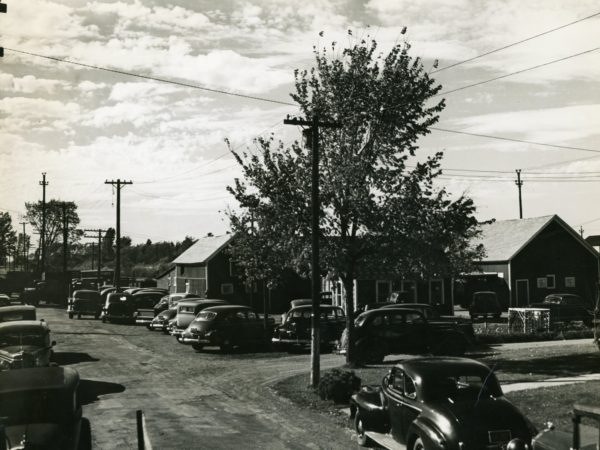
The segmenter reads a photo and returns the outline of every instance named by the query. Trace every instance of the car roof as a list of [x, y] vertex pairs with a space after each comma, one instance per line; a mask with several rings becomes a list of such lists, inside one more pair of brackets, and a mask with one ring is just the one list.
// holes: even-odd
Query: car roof
[[250, 307], [242, 305], [218, 305], [220, 306], [215, 306], [207, 308], [203, 311], [217, 312], [222, 312], [232, 310], [243, 310], [254, 311]]
[[477, 291], [473, 293], [473, 295], [482, 294], [492, 294], [496, 295], [496, 292], [492, 291]]
[[8, 306], [0, 307], [0, 313], [8, 312], [25, 311], [35, 311], [35, 306], [29, 305], [10, 305], [12, 306]]
[[220, 299], [195, 298], [190, 298], [192, 299], [184, 299], [178, 302], [177, 306], [188, 306], [200, 304], [211, 303], [224, 303], [224, 304], [228, 303], [227, 301]]
[[81, 289], [73, 291], [73, 295], [80, 293], [92, 293], [100, 295], [100, 292], [96, 291], [98, 290], [84, 289]]
[[472, 359], [460, 357], [419, 357], [406, 360], [395, 366], [402, 369], [413, 378], [417, 377], [422, 378], [440, 377], [456, 375], [463, 373], [476, 374], [484, 377], [491, 373], [490, 367], [478, 361]]
[[65, 367], [37, 367], [35, 368], [27, 368], [0, 372], [0, 394], [45, 389], [67, 389], [74, 390], [78, 384], [79, 380], [79, 375], [77, 371], [73, 369]]
[[48, 326], [46, 322], [42, 320], [22, 320], [18, 321], [0, 322], [0, 332], [7, 331], [20, 331], [35, 330], [41, 327], [48, 330]]
[[134, 297], [145, 296], [151, 295], [156, 296], [160, 296], [160, 298], [161, 298], [165, 296], [164, 293], [157, 291], [148, 291], [140, 290], [142, 291], [138, 291], [131, 295]]
[[[306, 309], [308, 310], [312, 310], [312, 305], [301, 305], [294, 307], [289, 311], [302, 310]], [[320, 304], [319, 307], [321, 309], [342, 309], [341, 307], [333, 305], [327, 304]]]
[[417, 314], [421, 314], [421, 311], [408, 307], [402, 307], [400, 303], [399, 306], [394, 308], [390, 307], [369, 310], [362, 313], [361, 316], [368, 316], [380, 314], [388, 313], [391, 311], [396, 311], [398, 310], [419, 313]]
[[557, 297], [575, 297], [580, 298], [582, 297], [578, 294], [572, 293], [551, 293], [553, 294], [549, 294], [545, 297], [552, 297], [556, 296]]
[[388, 304], [383, 306], [382, 308], [389, 309], [397, 308], [406, 309], [421, 308], [425, 307], [429, 308], [433, 308], [433, 305], [428, 304], [424, 303], [394, 303], [392, 304]]

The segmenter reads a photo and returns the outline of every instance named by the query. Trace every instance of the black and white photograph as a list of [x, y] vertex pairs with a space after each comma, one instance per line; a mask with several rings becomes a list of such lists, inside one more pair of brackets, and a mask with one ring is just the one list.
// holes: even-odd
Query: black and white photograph
[[593, 0], [167, 0], [0, 0], [0, 450], [222, 449], [589, 450], [600, 448], [600, 6]]

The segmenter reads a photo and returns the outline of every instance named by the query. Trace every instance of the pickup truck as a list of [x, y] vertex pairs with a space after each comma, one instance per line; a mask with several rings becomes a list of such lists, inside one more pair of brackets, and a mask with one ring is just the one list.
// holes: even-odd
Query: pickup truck
[[593, 313], [588, 309], [589, 305], [578, 296], [573, 294], [550, 294], [545, 297], [543, 302], [531, 304], [530, 307], [535, 308], [544, 308], [550, 310], [550, 319], [551, 325], [558, 322], [567, 323], [575, 321], [582, 321], [586, 326], [591, 327], [593, 322]]

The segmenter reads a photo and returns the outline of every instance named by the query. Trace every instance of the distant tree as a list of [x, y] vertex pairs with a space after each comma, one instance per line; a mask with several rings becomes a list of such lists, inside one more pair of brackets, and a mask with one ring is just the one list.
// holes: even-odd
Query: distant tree
[[[345, 288], [345, 302], [349, 340], [353, 343], [353, 283], [359, 267], [386, 268], [386, 272], [419, 277], [450, 275], [461, 270], [480, 255], [483, 249], [472, 247], [470, 239], [479, 232], [472, 200], [464, 196], [452, 200], [447, 190], [434, 186], [435, 179], [441, 172], [442, 153], [416, 159], [417, 142], [438, 120], [445, 103], [435, 98], [441, 88], [429, 75], [419, 59], [409, 56], [409, 44], [396, 44], [388, 54], [377, 53], [377, 42], [364, 40], [340, 51], [332, 44], [333, 56], [325, 49], [315, 51], [316, 67], [308, 71], [296, 71], [296, 92], [291, 95], [307, 118], [317, 116], [323, 121], [339, 121], [342, 129], [320, 128], [321, 244], [321, 268], [341, 279]], [[253, 255], [263, 251], [276, 252], [273, 256], [260, 261], [272, 270], [289, 265], [301, 273], [308, 269], [310, 262], [311, 152], [296, 142], [287, 146], [271, 137], [257, 139], [258, 154], [232, 151], [242, 169], [244, 178], [228, 188], [241, 205], [241, 209], [228, 211], [232, 230], [242, 236], [245, 245], [234, 247], [235, 257], [247, 269], [254, 266]], [[346, 362], [353, 365], [355, 356], [350, 344]]]
[[[51, 200], [46, 203], [46, 221], [45, 244], [49, 249], [56, 243], [62, 241], [63, 217], [63, 205], [64, 203], [68, 224], [68, 240], [71, 242], [78, 242], [81, 237], [81, 232], [77, 232], [77, 227], [80, 223], [80, 219], [77, 212], [77, 205], [73, 202], [65, 202], [57, 200]], [[25, 218], [34, 228], [37, 233], [41, 233], [42, 223], [42, 210], [43, 206], [41, 201], [30, 203], [25, 203], [26, 211]]]
[[5, 264], [6, 259], [9, 255], [13, 255], [16, 247], [17, 239], [16, 233], [12, 226], [12, 222], [11, 215], [7, 212], [0, 212], [0, 263]]
[[110, 261], [114, 259], [115, 255], [114, 249], [114, 245], [116, 233], [114, 228], [108, 228], [106, 231], [102, 240], [102, 250], [103, 260]]
[[128, 247], [132, 245], [132, 239], [128, 236], [122, 236], [120, 239], [121, 248], [126, 247]]

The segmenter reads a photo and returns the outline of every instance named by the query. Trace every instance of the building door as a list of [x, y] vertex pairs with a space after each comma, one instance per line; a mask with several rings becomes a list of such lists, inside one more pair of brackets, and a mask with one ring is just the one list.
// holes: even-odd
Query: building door
[[433, 305], [438, 304], [444, 304], [444, 287], [443, 280], [429, 280], [429, 303]]
[[529, 280], [525, 279], [516, 280], [516, 296], [515, 307], [526, 307], [529, 303]]
[[392, 290], [392, 282], [388, 280], [379, 281], [379, 279], [376, 283], [376, 302], [383, 302], [387, 300]]

